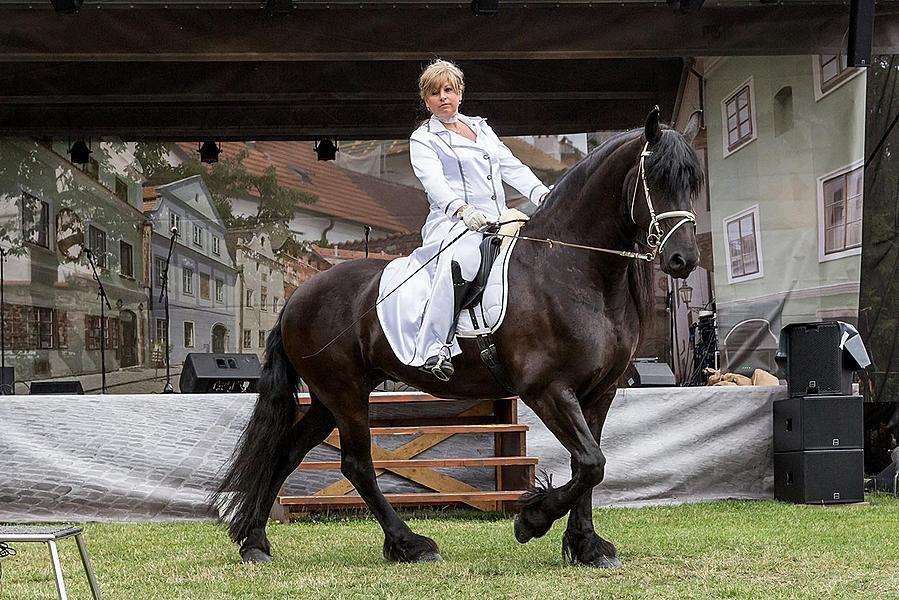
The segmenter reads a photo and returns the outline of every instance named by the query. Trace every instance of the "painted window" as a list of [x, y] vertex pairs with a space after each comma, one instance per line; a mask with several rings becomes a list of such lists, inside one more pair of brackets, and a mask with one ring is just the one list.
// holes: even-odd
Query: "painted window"
[[181, 218], [179, 214], [178, 214], [171, 210], [170, 215], [169, 229], [175, 228], [180, 231]]
[[158, 257], [154, 257], [154, 261], [155, 277], [157, 287], [162, 288], [164, 281], [166, 266], [166, 261], [163, 259]]
[[203, 231], [199, 226], [195, 225], [193, 227], [193, 244], [198, 247], [203, 248]]
[[92, 253], [97, 266], [103, 268], [107, 268], [107, 257], [106, 232], [90, 224], [89, 229], [89, 247]]
[[224, 281], [221, 279], [215, 279], [215, 296], [216, 302], [220, 303], [224, 303]]
[[277, 297], [273, 297], [272, 304], [272, 308], [273, 312], [277, 312], [279, 304], [279, 298]]
[[733, 152], [754, 139], [754, 121], [751, 83], [746, 83], [726, 100], [724, 102], [726, 141], [727, 153]]
[[243, 332], [243, 349], [252, 349], [252, 330], [244, 329]]
[[100, 168], [99, 163], [94, 157], [89, 157], [87, 164], [83, 166], [83, 172], [87, 174], [89, 177], [95, 181], [99, 181], [99, 176]]
[[124, 241], [120, 241], [120, 274], [127, 277], [133, 277], [133, 250], [131, 245]]
[[220, 240], [221, 239], [216, 236], [212, 236], [212, 251], [214, 255], [220, 255]]
[[34, 322], [34, 329], [36, 336], [36, 347], [40, 349], [50, 349], [54, 348], [54, 332], [55, 328], [54, 317], [54, 310], [50, 308], [35, 307], [33, 312]]
[[200, 289], [200, 298], [206, 300], [210, 299], [210, 276], [205, 273], [199, 273]]
[[[101, 318], [98, 316], [87, 315], [85, 318], [85, 325], [86, 333], [85, 338], [87, 350], [99, 350], [101, 337]], [[111, 317], [106, 317], [105, 324], [105, 334], [104, 349], [108, 350], [118, 348], [119, 332], [119, 320]]]
[[762, 276], [762, 260], [760, 250], [758, 224], [758, 205], [725, 219], [724, 226], [728, 252], [728, 276], [730, 282], [756, 278]]
[[265, 346], [265, 333], [267, 333], [263, 330], [258, 331], [258, 347], [260, 348], [264, 348]]
[[124, 180], [116, 176], [115, 181], [115, 185], [114, 194], [121, 200], [126, 203], [128, 202], [128, 183]]
[[23, 239], [28, 242], [45, 248], [49, 248], [49, 204], [27, 193], [23, 192], [22, 199], [22, 213]]
[[184, 266], [183, 271], [183, 292], [189, 295], [193, 295], [193, 270]]
[[267, 287], [265, 286], [261, 286], [260, 295], [260, 310], [264, 311], [268, 311], [267, 302], [268, 302]]
[[185, 348], [194, 348], [194, 322], [186, 321], [183, 323], [184, 345]]
[[848, 167], [819, 179], [819, 259], [824, 261], [860, 253], [862, 238], [862, 218], [864, 175], [862, 166], [856, 163]]
[[253, 308], [254, 290], [246, 290], [246, 296], [245, 307], [249, 308]]
[[160, 343], [165, 343], [167, 335], [167, 321], [164, 319], [156, 319], [156, 341]]

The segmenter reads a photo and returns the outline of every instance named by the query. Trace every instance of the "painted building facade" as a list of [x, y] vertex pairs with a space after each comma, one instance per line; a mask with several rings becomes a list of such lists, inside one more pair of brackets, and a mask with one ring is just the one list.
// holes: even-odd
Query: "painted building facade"
[[705, 68], [705, 91], [710, 205], [719, 342], [724, 366], [731, 370], [772, 369], [780, 328], [789, 323], [836, 319], [853, 322], [857, 319], [860, 270], [865, 104], [865, 69], [846, 69], [843, 56], [781, 56], [777, 57], [731, 57], [714, 61]]
[[144, 216], [140, 209], [142, 174], [134, 161], [133, 147], [116, 140], [93, 140], [87, 165], [72, 164], [66, 142], [7, 138], [0, 141], [0, 245], [6, 252], [3, 281], [5, 306], [4, 341], [5, 365], [14, 367], [17, 381], [95, 373], [101, 371], [101, 313], [97, 287], [85, 248], [90, 248], [111, 307], [105, 310], [105, 367], [107, 371], [140, 364], [145, 358], [147, 296], [143, 279], [142, 235]]
[[209, 192], [199, 175], [154, 188], [155, 196], [145, 200], [144, 208], [152, 227], [148, 260], [152, 271], [151, 360], [156, 366], [163, 360], [166, 325], [164, 305], [160, 297], [173, 226], [180, 233], [173, 247], [168, 274], [170, 360], [172, 364], [182, 364], [187, 353], [237, 352], [240, 341], [238, 318], [240, 307], [237, 296], [237, 271], [226, 244], [226, 229], [211, 202]]

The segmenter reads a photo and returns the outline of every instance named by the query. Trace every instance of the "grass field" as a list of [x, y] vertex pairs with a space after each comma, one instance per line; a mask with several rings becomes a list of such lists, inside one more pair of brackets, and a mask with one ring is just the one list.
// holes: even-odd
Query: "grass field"
[[[594, 511], [600, 533], [617, 544], [624, 567], [610, 572], [567, 565], [560, 552], [564, 521], [557, 522], [548, 535], [521, 546], [513, 540], [511, 517], [499, 515], [427, 513], [409, 516], [412, 528], [439, 541], [444, 562], [409, 565], [386, 563], [380, 553], [382, 538], [377, 522], [369, 518], [324, 517], [268, 526], [276, 561], [268, 565], [243, 565], [222, 529], [211, 523], [169, 524], [85, 524], [85, 536], [105, 599], [246, 599], [389, 598], [440, 600], [456, 598], [531, 598], [698, 599], [715, 598], [758, 599], [899, 599], [899, 498], [875, 494], [863, 505], [819, 507], [784, 504], [772, 501], [729, 501], [706, 504], [630, 509], [605, 509]], [[56, 598], [45, 544], [13, 544], [18, 555], [1, 559], [0, 599]], [[70, 599], [90, 598], [73, 540], [59, 543]]]

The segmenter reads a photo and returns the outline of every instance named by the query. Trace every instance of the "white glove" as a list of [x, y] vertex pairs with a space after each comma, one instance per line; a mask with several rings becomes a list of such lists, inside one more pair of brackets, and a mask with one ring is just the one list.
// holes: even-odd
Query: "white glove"
[[479, 210], [469, 205], [464, 205], [459, 213], [460, 218], [468, 228], [470, 231], [476, 231], [488, 224], [487, 217]]

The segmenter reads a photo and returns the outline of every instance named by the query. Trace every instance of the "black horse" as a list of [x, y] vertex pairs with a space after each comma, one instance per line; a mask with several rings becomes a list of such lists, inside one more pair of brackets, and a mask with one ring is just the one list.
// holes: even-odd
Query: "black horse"
[[[521, 234], [641, 254], [641, 258], [519, 240], [509, 266], [509, 314], [515, 315], [515, 326], [502, 326], [495, 336], [500, 356], [520, 395], [571, 454], [572, 480], [558, 488], [548, 485], [525, 496], [515, 522], [514, 533], [520, 543], [545, 534], [556, 519], [570, 513], [562, 549], [571, 562], [601, 567], [618, 566], [615, 547], [593, 532], [591, 490], [603, 480], [605, 459], [600, 447], [601, 430], [616, 389], [616, 383], [630, 361], [652, 306], [652, 258], [659, 254], [663, 271], [675, 277], [686, 277], [698, 262], [691, 202], [701, 186], [702, 172], [691, 142], [699, 127], [699, 115], [695, 113], [683, 135], [659, 124], [658, 107], [648, 115], [644, 128], [614, 136], [567, 172]], [[372, 307], [376, 301], [384, 260], [358, 260], [340, 264], [304, 284], [290, 298], [268, 338], [257, 404], [235, 452], [234, 460], [218, 489], [233, 540], [241, 544], [240, 554], [245, 561], [267, 562], [272, 555], [264, 527], [280, 486], [306, 455], [337, 426], [342, 456], [341, 470], [369, 506], [385, 532], [383, 553], [388, 560], [415, 561], [440, 559], [435, 541], [410, 531], [379, 490], [371, 457], [368, 398], [374, 387], [386, 380], [399, 380], [439, 397], [475, 399], [508, 395], [482, 363], [474, 340], [461, 340], [462, 355], [454, 359], [456, 374], [446, 383], [396, 360]], [[299, 376], [308, 384], [312, 405], [300, 419], [295, 395]], [[335, 336], [362, 315], [357, 324], [334, 340]]]

